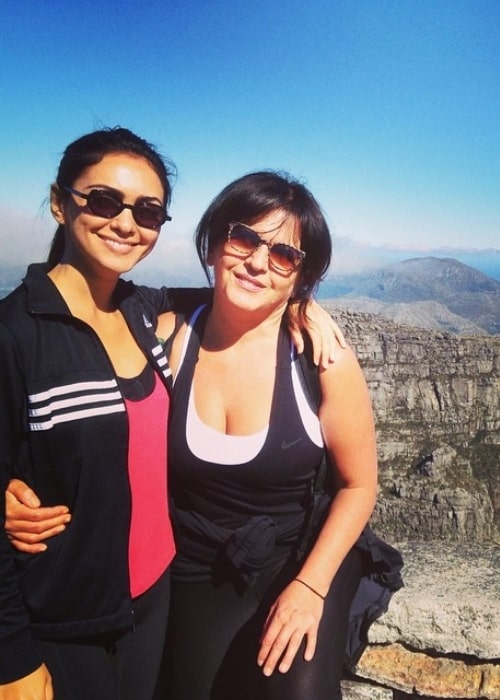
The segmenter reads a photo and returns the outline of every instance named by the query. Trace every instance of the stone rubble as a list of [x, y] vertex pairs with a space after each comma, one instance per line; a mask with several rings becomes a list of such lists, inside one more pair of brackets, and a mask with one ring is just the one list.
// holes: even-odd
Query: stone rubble
[[455, 543], [437, 542], [396, 543], [405, 560], [403, 575], [405, 586], [394, 594], [387, 612], [373, 624], [369, 631], [369, 644], [355, 668], [355, 678], [344, 685], [344, 700], [407, 700], [412, 697], [425, 698], [450, 698], [457, 700], [468, 698], [484, 698], [488, 700], [500, 700], [500, 547], [494, 544], [470, 545], [457, 547]]

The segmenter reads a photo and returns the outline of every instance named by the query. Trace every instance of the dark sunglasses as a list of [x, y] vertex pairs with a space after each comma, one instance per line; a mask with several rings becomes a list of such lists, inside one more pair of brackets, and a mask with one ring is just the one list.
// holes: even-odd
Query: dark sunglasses
[[64, 187], [64, 190], [86, 200], [88, 207], [92, 214], [103, 218], [110, 219], [118, 215], [126, 208], [131, 210], [134, 220], [138, 226], [150, 229], [158, 229], [166, 221], [171, 221], [171, 217], [166, 212], [165, 208], [161, 206], [144, 199], [133, 205], [124, 203], [118, 196], [109, 191], [98, 189], [93, 189], [87, 194], [78, 191], [70, 187]]
[[266, 245], [268, 249], [268, 257], [269, 265], [272, 269], [283, 272], [290, 272], [296, 269], [300, 264], [305, 256], [305, 252], [294, 247], [283, 243], [270, 243], [261, 238], [254, 230], [243, 224], [236, 222], [231, 222], [229, 226], [227, 241], [232, 249], [236, 252], [246, 257], [251, 255], [262, 245]]

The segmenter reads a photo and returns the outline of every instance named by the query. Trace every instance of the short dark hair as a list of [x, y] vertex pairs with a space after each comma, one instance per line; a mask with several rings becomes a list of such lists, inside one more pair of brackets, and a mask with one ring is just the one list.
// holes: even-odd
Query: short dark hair
[[[66, 187], [71, 187], [75, 181], [85, 169], [100, 162], [107, 155], [114, 153], [132, 154], [147, 160], [160, 179], [163, 187], [166, 207], [170, 202], [172, 189], [171, 178], [175, 177], [175, 168], [173, 164], [162, 157], [154, 146], [128, 129], [117, 126], [98, 130], [84, 135], [69, 144], [66, 148], [60, 162], [56, 178], [56, 182], [62, 197]], [[52, 267], [61, 260], [64, 250], [64, 226], [59, 225], [52, 241], [47, 263]]]
[[296, 219], [300, 227], [301, 248], [306, 254], [299, 269], [299, 275], [294, 300], [304, 302], [310, 298], [327, 271], [331, 260], [332, 249], [330, 233], [320, 206], [309, 190], [300, 182], [284, 172], [268, 171], [261, 171], [248, 174], [230, 183], [215, 197], [203, 215], [197, 227], [195, 236], [197, 252], [206, 276], [210, 282], [208, 259], [211, 252], [226, 238], [230, 222], [236, 221], [250, 225], [274, 210], [281, 209]]

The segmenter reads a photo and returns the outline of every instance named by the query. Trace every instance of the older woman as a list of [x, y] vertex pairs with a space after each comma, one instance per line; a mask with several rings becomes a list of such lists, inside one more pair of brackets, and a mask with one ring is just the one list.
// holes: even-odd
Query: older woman
[[[214, 199], [197, 228], [197, 249], [205, 270], [211, 269], [214, 285], [213, 304], [198, 309], [190, 318], [163, 316], [159, 324], [164, 335], [176, 327], [169, 359], [175, 376], [169, 431], [169, 460], [178, 554], [173, 566], [173, 586], [167, 650], [168, 696], [179, 700], [225, 700], [231, 698], [286, 700], [330, 700], [338, 696], [349, 606], [360, 579], [360, 558], [354, 546], [373, 509], [376, 491], [377, 465], [374, 428], [368, 391], [359, 365], [350, 349], [339, 350], [335, 363], [319, 374], [322, 398], [318, 416], [312, 411], [297, 376], [296, 358], [283, 318], [290, 300], [307, 301], [329, 263], [331, 239], [321, 210], [311, 193], [301, 184], [282, 174], [263, 172], [247, 175], [230, 184]], [[308, 510], [308, 497], [316, 468], [327, 451], [336, 491], [307, 555], [297, 558]]]

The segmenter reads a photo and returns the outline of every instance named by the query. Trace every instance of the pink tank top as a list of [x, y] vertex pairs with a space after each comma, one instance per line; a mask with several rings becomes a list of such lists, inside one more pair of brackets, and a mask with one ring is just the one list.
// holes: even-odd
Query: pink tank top
[[133, 598], [148, 590], [159, 578], [171, 562], [175, 554], [175, 546], [169, 513], [167, 491], [167, 426], [169, 406], [169, 396], [159, 377], [155, 373], [155, 385], [152, 393], [138, 401], [125, 400], [129, 423], [129, 463], [128, 467], [132, 501], [131, 522], [129, 540], [129, 566], [131, 594]]

